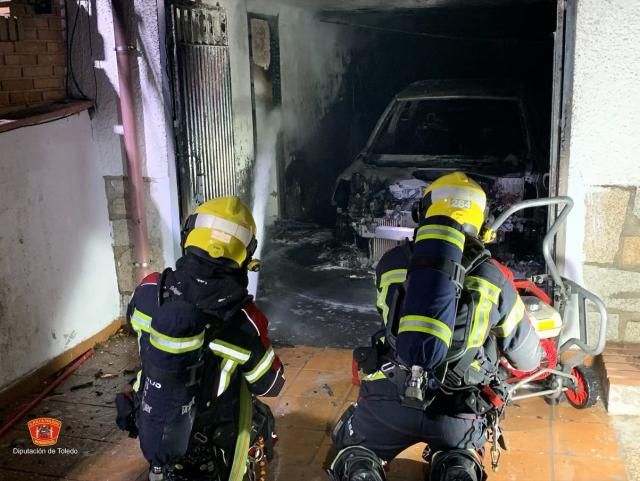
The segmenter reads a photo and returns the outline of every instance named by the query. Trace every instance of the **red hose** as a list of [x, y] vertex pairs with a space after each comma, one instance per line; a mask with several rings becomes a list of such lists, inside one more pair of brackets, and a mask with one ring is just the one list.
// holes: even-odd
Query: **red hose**
[[0, 436], [4, 435], [14, 424], [20, 420], [30, 411], [39, 404], [42, 399], [63, 381], [68, 377], [87, 359], [93, 355], [95, 349], [91, 348], [84, 353], [65, 368], [61, 375], [48, 385], [45, 388], [37, 397], [27, 404], [8, 421], [0, 427]]

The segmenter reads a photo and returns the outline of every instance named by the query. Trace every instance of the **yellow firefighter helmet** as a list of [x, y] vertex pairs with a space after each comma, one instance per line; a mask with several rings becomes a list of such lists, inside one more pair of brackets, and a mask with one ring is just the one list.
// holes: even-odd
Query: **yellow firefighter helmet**
[[421, 203], [420, 214], [425, 217], [444, 216], [451, 218], [463, 226], [466, 233], [473, 236], [477, 236], [484, 222], [484, 213], [486, 205], [486, 195], [481, 186], [462, 172], [454, 172], [438, 178], [425, 189]]
[[183, 232], [184, 238], [184, 248], [194, 247], [199, 249], [213, 259], [228, 260], [240, 267], [254, 254], [257, 245], [256, 234], [256, 224], [250, 211], [238, 197], [234, 196], [216, 198], [201, 204], [187, 220]]

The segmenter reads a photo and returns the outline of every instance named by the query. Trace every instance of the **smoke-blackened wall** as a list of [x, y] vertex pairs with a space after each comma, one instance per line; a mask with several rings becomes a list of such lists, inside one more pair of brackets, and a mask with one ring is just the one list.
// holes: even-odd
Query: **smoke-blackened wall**
[[[272, 180], [270, 190], [272, 197], [269, 201], [267, 220], [274, 219], [277, 203], [274, 198], [281, 195], [282, 215], [289, 218], [320, 220], [331, 215], [332, 209], [329, 202], [333, 182], [340, 170], [352, 160], [345, 150], [350, 141], [350, 131], [354, 126], [349, 91], [349, 72], [360, 59], [359, 55], [371, 39], [369, 34], [351, 27], [321, 22], [315, 12], [290, 6], [261, 2], [249, 2], [248, 9], [252, 14], [266, 14], [277, 18], [279, 46], [281, 101], [281, 130], [283, 163], [280, 170], [282, 192], [278, 190], [277, 182]], [[254, 73], [254, 92], [258, 93], [259, 76]], [[261, 145], [261, 131], [257, 129], [257, 146]]]

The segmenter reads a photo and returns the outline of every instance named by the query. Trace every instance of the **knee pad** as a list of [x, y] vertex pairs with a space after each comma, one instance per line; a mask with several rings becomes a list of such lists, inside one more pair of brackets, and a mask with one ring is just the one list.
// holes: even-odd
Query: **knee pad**
[[485, 481], [485, 477], [483, 467], [475, 454], [468, 450], [457, 449], [448, 451], [441, 451], [434, 453], [431, 464], [431, 471], [429, 479], [432, 481]]
[[355, 405], [350, 405], [341, 416], [332, 430], [331, 437], [334, 445], [339, 451], [347, 444], [354, 444], [352, 440], [349, 440], [349, 431], [347, 427], [355, 411]]
[[337, 455], [328, 471], [333, 481], [386, 481], [382, 460], [372, 451], [367, 448], [360, 446], [350, 446], [341, 450]]

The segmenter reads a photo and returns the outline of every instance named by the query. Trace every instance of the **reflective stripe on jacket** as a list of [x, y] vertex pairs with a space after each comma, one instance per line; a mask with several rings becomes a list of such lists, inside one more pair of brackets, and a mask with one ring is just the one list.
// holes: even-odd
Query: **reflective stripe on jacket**
[[216, 395], [221, 395], [228, 386], [237, 368], [247, 381], [250, 389], [254, 394], [262, 396], [277, 396], [284, 384], [285, 379], [283, 365], [274, 350], [268, 336], [268, 320], [260, 310], [252, 303], [247, 303], [236, 316], [236, 320], [215, 339], [209, 343], [209, 349], [221, 359], [221, 372]]
[[[158, 285], [160, 274], [154, 273], [146, 278], [136, 289], [129, 305], [127, 316], [132, 328], [138, 334], [139, 352], [143, 367], [147, 363], [166, 371], [179, 372], [184, 371], [195, 365], [203, 358], [202, 351], [210, 324], [216, 322], [186, 301], [171, 301], [158, 305]], [[215, 338], [206, 345], [207, 351], [214, 357], [219, 373], [215, 394], [220, 395], [226, 390], [237, 371], [243, 374], [254, 394], [262, 396], [277, 396], [284, 384], [284, 369], [270, 342], [268, 335], [268, 320], [254, 304], [249, 301], [224, 324], [228, 326], [216, 334]], [[210, 369], [214, 366], [205, 357], [205, 369]], [[138, 391], [140, 383], [138, 379], [133, 388]]]

